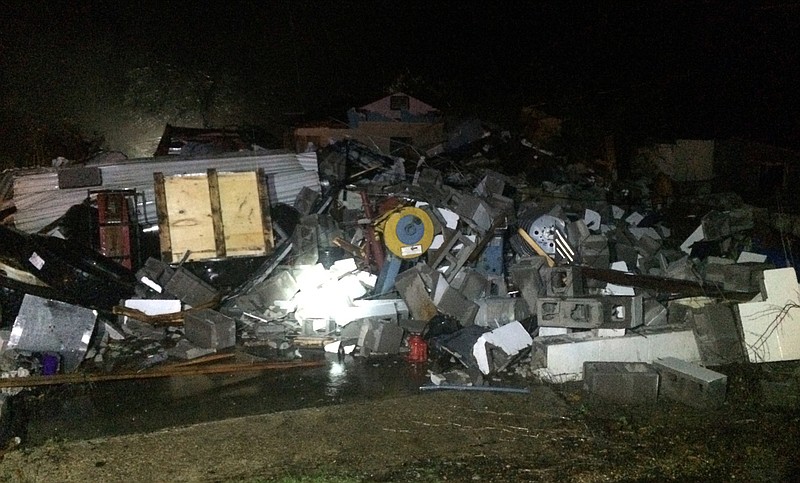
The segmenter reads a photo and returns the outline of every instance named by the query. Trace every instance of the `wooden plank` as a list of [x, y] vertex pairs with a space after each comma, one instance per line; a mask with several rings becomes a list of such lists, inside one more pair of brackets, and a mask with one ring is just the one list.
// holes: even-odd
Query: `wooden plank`
[[223, 212], [221, 206], [219, 179], [216, 169], [211, 168], [207, 170], [208, 186], [211, 210], [211, 216], [213, 228], [216, 251], [216, 255], [221, 258], [226, 256], [225, 226], [223, 222]]
[[291, 361], [289, 362], [255, 362], [220, 364], [204, 366], [192, 366], [168, 367], [147, 371], [132, 371], [92, 374], [87, 373], [59, 374], [48, 376], [35, 376], [8, 378], [0, 379], [0, 388], [19, 387], [26, 387], [108, 381], [131, 380], [184, 376], [193, 376], [211, 374], [241, 373], [291, 369], [296, 368], [313, 368], [325, 365], [323, 361]]
[[270, 201], [267, 175], [263, 168], [258, 168], [257, 173], [258, 181], [257, 185], [260, 205], [261, 209], [261, 222], [266, 254], [274, 252], [274, 238], [271, 220]]
[[154, 187], [156, 208], [159, 228], [159, 238], [162, 262], [171, 263], [173, 262], [170, 232], [170, 224], [169, 215], [167, 209], [168, 204], [166, 194], [164, 176], [162, 172], [154, 172]]
[[216, 248], [211, 210], [211, 204], [208, 186], [208, 179], [206, 174], [196, 174], [170, 177], [165, 178], [165, 187], [168, 203], [167, 210], [169, 217], [173, 259], [180, 259], [184, 253], [189, 252], [189, 260], [198, 260], [216, 258]]
[[258, 256], [267, 254], [263, 236], [262, 223], [262, 211], [260, 205], [256, 173], [252, 172], [226, 173], [220, 173], [219, 178], [220, 191], [223, 219], [225, 225], [226, 245], [229, 256]]

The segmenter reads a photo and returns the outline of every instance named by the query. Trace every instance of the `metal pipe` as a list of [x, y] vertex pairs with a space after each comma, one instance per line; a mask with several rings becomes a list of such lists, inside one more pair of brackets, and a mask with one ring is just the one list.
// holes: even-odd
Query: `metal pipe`
[[527, 388], [505, 387], [493, 386], [477, 386], [455, 385], [450, 385], [447, 384], [443, 385], [428, 385], [420, 386], [419, 389], [424, 391], [431, 390], [454, 390], [465, 391], [488, 392], [513, 393], [529, 394], [530, 390]]

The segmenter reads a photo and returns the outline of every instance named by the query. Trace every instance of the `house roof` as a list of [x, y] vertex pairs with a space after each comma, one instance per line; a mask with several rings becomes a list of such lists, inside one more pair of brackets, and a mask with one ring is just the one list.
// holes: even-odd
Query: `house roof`
[[[412, 115], [425, 115], [431, 113], [438, 112], [438, 109], [414, 97], [402, 92], [398, 92], [386, 96], [356, 109], [360, 111], [375, 112], [380, 113], [385, 115], [390, 114], [386, 117], [394, 117], [390, 115], [393, 111], [398, 112], [403, 109]], [[393, 98], [401, 98], [404, 97], [408, 99], [407, 105], [404, 105], [401, 109], [393, 108]]]

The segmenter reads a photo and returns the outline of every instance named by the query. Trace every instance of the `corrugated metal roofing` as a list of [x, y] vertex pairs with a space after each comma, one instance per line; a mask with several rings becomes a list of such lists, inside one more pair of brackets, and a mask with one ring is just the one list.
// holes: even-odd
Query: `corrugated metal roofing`
[[[196, 173], [205, 173], [209, 168], [232, 172], [252, 171], [261, 168], [267, 172], [271, 203], [293, 203], [297, 195], [304, 186], [320, 191], [316, 153], [270, 152], [270, 154], [241, 154], [199, 158], [185, 158], [165, 157], [136, 159], [113, 163], [92, 164], [101, 169], [103, 185], [90, 189], [135, 189], [144, 195], [145, 203], [138, 205], [140, 222], [146, 220], [153, 225], [157, 222], [155, 203], [153, 173], [160, 172], [167, 176]], [[14, 173], [14, 191], [13, 200], [17, 209], [14, 218], [15, 227], [26, 232], [37, 232], [64, 214], [72, 205], [80, 203], [87, 198], [88, 188], [58, 189], [58, 168], [38, 168], [34, 170], [19, 171]]]

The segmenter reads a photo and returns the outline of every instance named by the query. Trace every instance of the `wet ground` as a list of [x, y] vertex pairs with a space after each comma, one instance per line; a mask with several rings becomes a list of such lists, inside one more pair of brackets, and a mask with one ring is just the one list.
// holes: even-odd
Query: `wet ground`
[[40, 388], [24, 402], [25, 444], [31, 446], [40, 445], [50, 440], [83, 440], [92, 438], [154, 431], [171, 427], [266, 413], [410, 395], [419, 392], [419, 386], [429, 382], [426, 366], [410, 364], [399, 356], [374, 356], [369, 358], [346, 356], [340, 360], [338, 356], [315, 350], [305, 350], [302, 359], [324, 361], [322, 368], [296, 369], [239, 375], [217, 375], [119, 381]]
[[[718, 409], [697, 409], [667, 400], [640, 408], [592, 403], [578, 384], [550, 385], [530, 383], [531, 394], [436, 391], [389, 397], [234, 418], [133, 434], [76, 441], [54, 440], [4, 453], [0, 466], [0, 481], [120, 482], [233, 481], [258, 482], [462, 481], [631, 482], [691, 481], [718, 482], [800, 482], [800, 468], [796, 456], [800, 450], [800, 414], [796, 403], [797, 385], [792, 383], [797, 364], [729, 367], [730, 399]], [[759, 382], [768, 379], [783, 383], [784, 397], [759, 390]], [[156, 407], [160, 415], [190, 409], [201, 415], [196, 404]], [[229, 403], [237, 399], [223, 386], [218, 396]]]

